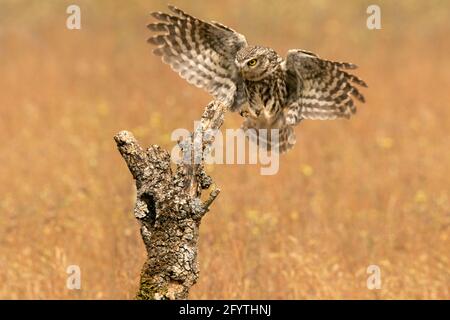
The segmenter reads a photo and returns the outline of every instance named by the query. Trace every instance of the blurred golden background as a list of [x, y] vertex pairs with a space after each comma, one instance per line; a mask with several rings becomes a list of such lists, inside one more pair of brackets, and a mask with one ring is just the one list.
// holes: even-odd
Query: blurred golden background
[[[171, 3], [202, 19], [219, 21], [245, 35], [250, 43], [271, 46], [283, 56], [289, 48], [304, 48], [328, 59], [353, 62], [360, 66], [356, 73], [370, 85], [364, 92], [367, 102], [350, 121], [304, 121], [296, 130], [298, 141], [294, 149], [282, 157], [278, 175], [261, 177], [258, 165], [214, 165], [207, 168], [223, 191], [201, 225], [199, 258], [201, 274], [189, 297], [200, 299], [333, 299], [450, 298], [450, 213], [449, 190], [450, 67], [449, 63], [450, 1], [376, 1], [381, 8], [382, 30], [367, 30], [367, 8], [373, 1], [175, 1]], [[111, 138], [123, 128], [132, 131], [143, 145], [158, 144], [171, 149], [170, 133], [177, 128], [191, 129], [211, 97], [182, 80], [155, 56], [146, 42], [151, 11], [166, 10], [166, 1], [74, 1], [0, 0], [0, 265], [0, 299], [133, 299], [146, 253], [133, 212], [134, 183]], [[71, 264], [80, 265], [82, 289], [74, 292], [66, 288], [66, 267]], [[67, 7], [75, 2], [81, 9], [82, 30], [66, 29]], [[366, 268], [373, 263], [381, 268], [382, 286], [381, 290], [368, 290]], [[242, 120], [238, 114], [228, 114], [224, 128], [238, 128]]]

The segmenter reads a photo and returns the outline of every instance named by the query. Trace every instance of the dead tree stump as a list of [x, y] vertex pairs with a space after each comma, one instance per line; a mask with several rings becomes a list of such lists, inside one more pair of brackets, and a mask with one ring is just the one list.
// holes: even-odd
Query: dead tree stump
[[[199, 226], [202, 218], [209, 209], [211, 204], [219, 194], [220, 190], [214, 187], [212, 179], [204, 172], [204, 160], [213, 141], [215, 131], [219, 129], [223, 123], [226, 109], [222, 104], [212, 101], [205, 109], [200, 124], [191, 135], [191, 139], [179, 142], [184, 161], [178, 163], [173, 172], [169, 152], [156, 145], [151, 146], [146, 151], [139, 145], [132, 133], [125, 131], [119, 132], [114, 138], [118, 148], [136, 182], [137, 194], [134, 210], [134, 214], [141, 226], [141, 233], [148, 255], [141, 272], [140, 285], [136, 299], [187, 299], [190, 289], [197, 281], [199, 274], [197, 255], [198, 249]], [[206, 202], [201, 200], [201, 191], [210, 188], [212, 189]]]

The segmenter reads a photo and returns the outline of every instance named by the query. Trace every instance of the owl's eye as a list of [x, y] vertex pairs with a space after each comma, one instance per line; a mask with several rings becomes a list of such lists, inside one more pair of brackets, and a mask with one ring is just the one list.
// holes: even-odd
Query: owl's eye
[[248, 61], [247, 64], [248, 66], [252, 67], [256, 65], [257, 63], [257, 59], [252, 59]]

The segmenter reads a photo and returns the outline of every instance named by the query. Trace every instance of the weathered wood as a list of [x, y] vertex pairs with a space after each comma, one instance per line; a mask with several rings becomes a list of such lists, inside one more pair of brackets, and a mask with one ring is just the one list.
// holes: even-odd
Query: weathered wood
[[174, 173], [171, 164], [170, 153], [155, 144], [144, 151], [131, 132], [121, 131], [114, 138], [118, 148], [136, 182], [137, 194], [134, 213], [141, 226], [141, 234], [148, 253], [147, 260], [142, 269], [139, 289], [136, 299], [187, 299], [190, 289], [197, 281], [199, 274], [197, 257], [198, 249], [199, 226], [202, 218], [218, 195], [221, 190], [213, 187], [208, 199], [204, 202], [200, 199], [202, 190], [208, 189], [213, 185], [213, 181], [204, 170], [204, 158], [213, 141], [212, 131], [219, 129], [223, 123], [226, 109], [222, 104], [214, 101], [209, 103], [204, 112], [199, 126], [188, 141], [179, 142], [184, 159], [190, 160], [177, 164]]

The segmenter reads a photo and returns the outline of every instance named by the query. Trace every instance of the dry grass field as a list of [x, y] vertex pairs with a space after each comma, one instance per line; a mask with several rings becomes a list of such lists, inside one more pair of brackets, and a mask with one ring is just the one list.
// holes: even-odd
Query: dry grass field
[[[382, 30], [366, 29], [366, 9], [372, 1], [173, 1], [174, 4], [201, 18], [219, 21], [245, 34], [250, 43], [272, 46], [283, 56], [289, 48], [304, 48], [327, 58], [354, 62], [361, 67], [356, 71], [370, 86], [364, 91], [367, 101], [352, 119], [329, 122], [304, 121], [296, 130], [298, 144], [282, 158], [278, 175], [260, 176], [258, 165], [215, 165], [207, 168], [223, 191], [201, 225], [199, 257], [201, 275], [190, 296], [194, 299], [450, 299], [450, 92], [449, 34], [450, 6], [449, 1], [377, 1], [382, 11]], [[113, 135], [124, 129], [131, 130], [143, 145], [158, 144], [171, 149], [170, 133], [177, 128], [191, 128], [210, 99], [206, 93], [186, 83], [151, 53], [146, 26], [151, 20], [148, 12], [165, 9], [166, 1], [76, 1], [82, 11], [82, 30], [66, 30], [66, 7], [75, 1], [0, 0], [0, 299], [131, 299], [135, 294], [145, 251], [133, 213], [134, 183], [114, 144]], [[73, 291], [66, 289], [66, 266], [79, 265], [82, 272], [82, 290]], [[382, 289], [369, 291], [366, 285], [368, 265], [381, 267]], [[238, 128], [242, 120], [238, 114], [228, 114], [224, 128]]]

